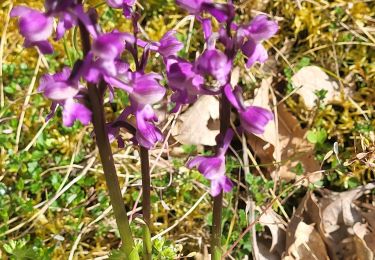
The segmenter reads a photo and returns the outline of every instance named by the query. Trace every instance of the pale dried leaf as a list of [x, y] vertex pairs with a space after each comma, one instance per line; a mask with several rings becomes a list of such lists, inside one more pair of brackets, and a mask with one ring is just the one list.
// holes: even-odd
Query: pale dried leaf
[[[320, 170], [320, 166], [314, 157], [314, 146], [311, 144], [304, 138], [306, 131], [301, 128], [298, 121], [287, 109], [284, 104], [277, 105], [278, 119], [278, 132], [276, 129], [276, 120], [270, 121], [262, 135], [252, 135], [247, 139], [250, 145], [261, 160], [263, 164], [272, 164], [276, 160], [280, 159], [283, 163], [277, 173], [281, 179], [288, 181], [305, 177], [303, 176], [298, 176], [290, 170], [295, 167], [299, 162], [302, 164], [305, 173], [308, 174], [308, 180], [313, 183], [321, 179], [322, 174], [316, 171]], [[257, 91], [252, 105], [260, 106], [269, 109], [272, 107], [269, 101], [269, 89], [273, 80], [269, 78], [262, 81], [261, 87]], [[281, 154], [281, 158], [277, 158], [277, 154]], [[275, 167], [270, 167], [271, 171], [275, 170]], [[276, 149], [280, 149], [277, 153]]]
[[[259, 223], [264, 226], [268, 227], [271, 233], [272, 241], [270, 247], [266, 249], [270, 252], [275, 251], [277, 251], [282, 252], [282, 248], [284, 248], [285, 242], [285, 228], [283, 224], [282, 223], [282, 218], [271, 209], [266, 210], [261, 216], [259, 220]], [[260, 208], [256, 209], [260, 212], [261, 212], [265, 209], [258, 209]]]
[[351, 227], [357, 222], [361, 221], [361, 214], [359, 208], [353, 204], [353, 201], [363, 195], [365, 191], [375, 188], [375, 184], [369, 184], [355, 189], [340, 193], [336, 192], [332, 192], [320, 200], [320, 204], [323, 206], [322, 211], [322, 222], [324, 230], [329, 234], [336, 232], [333, 236], [338, 236], [337, 231], [340, 227], [345, 226]]
[[293, 86], [297, 89], [296, 93], [300, 95], [308, 109], [315, 108], [316, 104], [317, 97], [315, 93], [316, 91], [323, 90], [328, 91], [323, 102], [324, 103], [335, 100], [340, 100], [340, 91], [337, 82], [332, 80], [320, 67], [314, 66], [306, 66], [298, 71], [292, 78]]
[[199, 145], [215, 146], [216, 142], [215, 138], [219, 133], [219, 101], [215, 97], [211, 96], [202, 96], [189, 108], [179, 117], [177, 122], [172, 129], [172, 134], [174, 138], [182, 144]]
[[297, 227], [294, 233], [294, 242], [288, 249], [288, 255], [293, 257], [295, 259], [302, 259], [306, 260], [311, 259], [329, 259], [328, 255], [325, 248], [324, 242], [317, 231], [315, 229], [313, 224], [309, 225], [303, 222], [300, 222]]
[[[356, 251], [357, 252], [358, 252], [357, 256], [359, 260], [370, 260], [374, 259], [374, 253], [369, 247], [364, 239], [370, 232], [368, 229], [368, 225], [367, 224], [363, 224], [358, 222], [353, 227], [354, 235], [355, 233], [354, 240]], [[374, 237], [375, 234], [370, 234]]]

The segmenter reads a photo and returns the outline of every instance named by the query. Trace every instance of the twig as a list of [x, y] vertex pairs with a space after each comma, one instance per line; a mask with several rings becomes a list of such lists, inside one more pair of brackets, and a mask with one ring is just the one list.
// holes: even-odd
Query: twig
[[16, 136], [15, 145], [15, 153], [16, 151], [17, 153], [19, 144], [21, 131], [22, 129], [24, 119], [27, 107], [29, 103], [31, 95], [32, 92], [36, 81], [37, 76], [41, 62], [41, 56], [39, 55], [36, 66], [34, 72], [33, 76], [28, 89], [26, 98], [25, 98], [18, 124]]
[[186, 213], [171, 226], [164, 230], [160, 233], [151, 238], [152, 241], [161, 237], [172, 230], [173, 229], [182, 221], [194, 211], [195, 209], [201, 202], [206, 196], [208, 193], [209, 192], [205, 192], [196, 202]]
[[10, 13], [13, 7], [13, 2], [11, 2], [9, 8], [4, 25], [4, 26], [1, 38], [0, 47], [0, 108], [3, 108], [5, 104], [4, 86], [3, 77], [3, 72], [2, 74], [3, 68], [3, 62], [4, 62], [3, 58], [4, 52], [4, 48], [7, 38], [7, 31], [9, 23], [10, 17]]
[[44, 130], [47, 126], [50, 121], [50, 120], [46, 121], [45, 121], [41, 128], [39, 130], [30, 142], [24, 149], [23, 151], [27, 152], [36, 142], [39, 137], [43, 132]]

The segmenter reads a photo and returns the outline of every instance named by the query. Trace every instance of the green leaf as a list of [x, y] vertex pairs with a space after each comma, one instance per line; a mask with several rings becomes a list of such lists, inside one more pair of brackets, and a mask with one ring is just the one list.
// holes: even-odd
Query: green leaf
[[315, 144], [323, 144], [327, 138], [327, 133], [325, 129], [318, 129], [314, 130], [309, 130], [307, 133], [307, 139], [310, 143]]
[[143, 242], [144, 254], [149, 255], [152, 253], [152, 247], [151, 234], [149, 229], [147, 225], [143, 225]]

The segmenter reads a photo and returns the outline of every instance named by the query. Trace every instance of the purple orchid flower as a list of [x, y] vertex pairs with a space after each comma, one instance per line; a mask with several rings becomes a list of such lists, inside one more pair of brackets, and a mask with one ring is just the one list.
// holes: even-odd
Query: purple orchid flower
[[78, 79], [71, 79], [71, 70], [68, 68], [64, 68], [61, 72], [53, 75], [47, 74], [42, 77], [40, 83], [38, 90], [44, 94], [48, 98], [52, 100], [52, 113], [46, 118], [49, 119], [53, 115], [58, 105], [63, 106], [63, 125], [70, 127], [76, 120], [80, 121], [83, 125], [87, 125], [91, 121], [92, 111], [83, 104], [79, 102], [85, 101], [82, 100], [80, 92], [84, 92], [85, 88], [79, 84]]
[[112, 123], [108, 125], [108, 130], [110, 141], [117, 139], [120, 145], [123, 141], [119, 137], [119, 129], [121, 126], [121, 122], [126, 122], [127, 117], [131, 114], [134, 114], [136, 118], [136, 128], [135, 141], [140, 145], [148, 149], [152, 148], [158, 142], [162, 141], [163, 137], [161, 131], [153, 123], [159, 121], [151, 105], [155, 104], [162, 100], [166, 92], [165, 88], [161, 86], [159, 82], [162, 78], [161, 76], [155, 73], [143, 74], [136, 72], [128, 72], [128, 83], [131, 90], [129, 91], [131, 106], [125, 109], [119, 117]]
[[177, 54], [181, 49], [182, 51], [184, 44], [177, 40], [175, 35], [177, 31], [168, 31], [161, 39], [160, 41], [152, 44], [153, 45], [151, 49], [154, 49], [162, 55], [164, 59], [171, 57], [177, 56]]
[[247, 67], [251, 67], [255, 62], [264, 63], [268, 58], [267, 52], [263, 46], [262, 41], [266, 40], [272, 37], [278, 30], [278, 26], [276, 22], [268, 19], [265, 15], [257, 15], [252, 21], [249, 25], [244, 27], [242, 32], [247, 36], [248, 40], [241, 46], [242, 51], [247, 58]]
[[22, 6], [17, 6], [12, 9], [10, 16], [13, 17], [19, 17], [19, 24], [20, 32], [25, 39], [24, 47], [28, 47], [35, 46], [44, 54], [49, 54], [53, 52], [52, 45], [48, 42], [48, 38], [51, 36], [53, 29], [53, 19], [49, 17], [42, 13], [30, 8]]
[[268, 124], [270, 120], [273, 120], [273, 116], [272, 112], [268, 110], [261, 107], [255, 106], [251, 106], [245, 107], [242, 97], [242, 90], [237, 86], [233, 92], [231, 85], [227, 84], [224, 88], [224, 92], [226, 96], [230, 102], [238, 111], [241, 124], [244, 129], [248, 132], [255, 134], [260, 134], [264, 133], [266, 125]]
[[199, 14], [202, 10], [204, 8], [202, 8], [204, 3], [210, 3], [213, 1], [211, 0], [176, 0], [176, 3], [180, 6], [186, 10], [190, 13], [195, 15]]
[[127, 34], [116, 32], [107, 33], [100, 35], [94, 39], [92, 46], [92, 51], [90, 51], [86, 57], [81, 70], [84, 77], [87, 81], [97, 83], [102, 76], [107, 83], [111, 85], [121, 85], [121, 87], [127, 91], [130, 91], [130, 87], [118, 79], [121, 74], [125, 75], [129, 67], [129, 65], [119, 59], [125, 48], [125, 43], [127, 36]]
[[268, 19], [267, 16], [263, 15], [257, 15], [251, 22], [246, 28], [246, 29], [248, 33], [251, 38], [258, 42], [268, 39], [275, 35], [278, 30], [278, 24], [274, 21]]
[[118, 8], [122, 8], [123, 10], [124, 15], [126, 18], [130, 18], [131, 16], [132, 11], [132, 7], [133, 7], [136, 1], [134, 0], [106, 0], [107, 3], [110, 7], [120, 9]]
[[56, 30], [56, 35], [55, 39], [58, 40], [62, 38], [66, 31], [70, 29], [74, 26], [78, 24], [78, 17], [84, 13], [83, 10], [82, 5], [80, 5], [74, 0], [67, 0], [63, 1], [53, 0], [46, 0], [45, 3], [46, 14], [50, 16], [55, 16], [59, 18]]
[[226, 133], [223, 141], [217, 152], [214, 156], [198, 156], [192, 159], [187, 163], [187, 167], [190, 168], [197, 167], [199, 172], [203, 174], [205, 178], [211, 181], [211, 185], [210, 192], [213, 197], [215, 197], [221, 193], [222, 191], [227, 192], [231, 191], [233, 187], [232, 181], [225, 175], [226, 171], [225, 162], [225, 155], [231, 141], [234, 135], [232, 130], [228, 129]]
[[195, 72], [194, 65], [187, 61], [180, 59], [168, 59], [167, 66], [167, 71], [168, 85], [174, 92], [171, 97], [171, 101], [175, 103], [176, 105], [172, 111], [173, 112], [177, 112], [180, 107], [185, 104], [190, 104], [196, 101], [199, 95], [214, 95], [219, 93], [219, 92], [207, 89], [204, 85], [204, 80], [203, 76]]
[[138, 144], [148, 149], [150, 149], [155, 146], [156, 143], [164, 140], [163, 136], [161, 132], [153, 123], [158, 121], [158, 119], [150, 104], [143, 106], [137, 106], [135, 113], [136, 117], [136, 139]]
[[176, 3], [180, 6], [186, 10], [191, 14], [197, 16], [198, 20], [202, 20], [202, 16], [201, 18], [200, 14], [205, 11], [208, 12], [220, 22], [220, 23], [233, 19], [235, 13], [234, 10], [234, 6], [231, 4], [223, 4], [215, 3], [214, 4], [212, 0], [176, 0]]
[[132, 73], [132, 80], [133, 90], [130, 94], [131, 106], [136, 117], [136, 141], [142, 146], [148, 149], [152, 148], [156, 143], [162, 141], [163, 137], [161, 131], [152, 123], [159, 121], [151, 105], [161, 101], [166, 92], [165, 88], [160, 85], [158, 81], [162, 79], [161, 76], [155, 73], [146, 74]]
[[205, 50], [202, 55], [201, 55], [196, 62], [196, 71], [205, 76], [213, 77], [217, 82], [220, 87], [226, 83], [232, 68], [232, 61], [228, 59], [228, 58], [224, 53], [216, 49], [213, 48]]

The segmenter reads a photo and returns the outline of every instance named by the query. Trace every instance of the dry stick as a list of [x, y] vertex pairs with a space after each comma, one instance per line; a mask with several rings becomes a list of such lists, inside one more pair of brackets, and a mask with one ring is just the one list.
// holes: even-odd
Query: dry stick
[[44, 130], [47, 126], [50, 121], [49, 119], [47, 122], [46, 120], [40, 129], [39, 129], [37, 133], [31, 141], [26, 147], [23, 151], [27, 152], [36, 142], [39, 137], [43, 132]]
[[33, 76], [28, 89], [26, 98], [25, 98], [18, 124], [16, 136], [15, 147], [15, 153], [16, 151], [17, 153], [19, 144], [21, 132], [25, 115], [27, 107], [29, 103], [31, 95], [32, 92], [36, 81], [37, 76], [41, 62], [41, 56], [39, 55], [36, 66], [34, 72]]
[[160, 233], [151, 238], [152, 241], [156, 239], [161, 237], [170, 231], [177, 226], [178, 226], [179, 223], [192, 213], [195, 209], [201, 202], [206, 196], [208, 193], [209, 192], [205, 192], [196, 202], [186, 213], [171, 226], [164, 230]]
[[[105, 126], [105, 119], [103, 105], [100, 96], [99, 90], [97, 86], [93, 84], [88, 84], [88, 92], [93, 116], [92, 117], [92, 121], [96, 138], [96, 142], [99, 152], [103, 168], [107, 186], [110, 198], [121, 239], [123, 243], [123, 247], [125, 254], [129, 256], [132, 252], [134, 247], [134, 242], [130, 228], [129, 222], [126, 211], [117, 175], [111, 148]], [[88, 32], [82, 22], [79, 22], [83, 51], [86, 56], [91, 48], [90, 37]]]
[[3, 68], [3, 63], [4, 47], [6, 42], [7, 36], [7, 31], [9, 23], [10, 17], [10, 13], [13, 7], [13, 2], [11, 2], [9, 8], [9, 9], [4, 26], [1, 38], [0, 47], [0, 108], [3, 108], [5, 104], [4, 86], [3, 79], [3, 72], [2, 74]]

